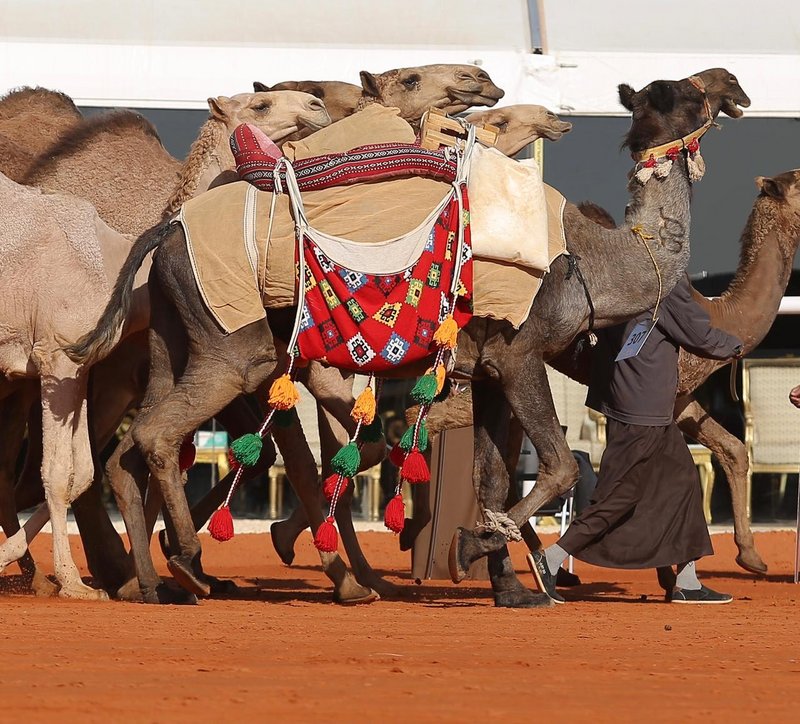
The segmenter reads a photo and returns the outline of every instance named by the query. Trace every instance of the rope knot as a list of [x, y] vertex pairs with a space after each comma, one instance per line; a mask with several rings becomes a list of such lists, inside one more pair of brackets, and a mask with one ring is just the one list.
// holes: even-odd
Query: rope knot
[[502, 511], [492, 511], [486, 508], [483, 512], [484, 518], [484, 523], [478, 522], [477, 527], [490, 533], [499, 532], [503, 534], [507, 540], [518, 542], [523, 540], [520, 530], [512, 518]]

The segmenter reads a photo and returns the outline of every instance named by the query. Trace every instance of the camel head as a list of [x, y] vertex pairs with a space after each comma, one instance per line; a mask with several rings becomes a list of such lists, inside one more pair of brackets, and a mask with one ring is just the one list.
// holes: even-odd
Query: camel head
[[271, 87], [257, 81], [252, 84], [255, 92], [263, 92], [289, 90], [308, 93], [322, 100], [331, 118], [331, 122], [335, 122], [351, 115], [355, 112], [362, 94], [361, 86], [339, 81], [287, 81], [276, 84]]
[[506, 155], [512, 157], [527, 145], [540, 138], [546, 138], [552, 141], [558, 141], [563, 134], [571, 130], [573, 124], [561, 120], [558, 116], [542, 106], [526, 104], [475, 112], [465, 117], [468, 122], [476, 124], [489, 123], [499, 128], [500, 134], [495, 146]]
[[363, 95], [371, 98], [382, 105], [399, 108], [404, 119], [410, 122], [418, 121], [429, 108], [436, 107], [450, 114], [459, 113], [473, 106], [492, 106], [504, 95], [504, 91], [495, 85], [487, 73], [475, 65], [435, 64], [391, 70], [380, 74], [374, 74], [364, 71], [360, 73]]
[[697, 73], [696, 76], [701, 79], [704, 85], [713, 116], [716, 117], [720, 111], [732, 118], [740, 118], [744, 113], [738, 106], [746, 108], [750, 106], [751, 102], [749, 98], [740, 86], [737, 77], [723, 68], [714, 68]]
[[300, 133], [307, 135], [330, 124], [330, 117], [322, 101], [310, 94], [294, 91], [277, 91], [273, 92], [248, 93], [238, 94], [231, 97], [222, 96], [208, 99], [211, 118], [223, 124], [230, 134], [240, 123], [250, 123], [258, 127], [277, 144], [287, 140], [291, 136]]
[[775, 203], [780, 207], [781, 215], [793, 228], [796, 233], [800, 228], [800, 169], [782, 173], [773, 177], [765, 177], [759, 176], [754, 179], [760, 192], [758, 203], [763, 199]]
[[624, 143], [634, 153], [679, 139], [701, 128], [707, 120], [710, 112], [711, 118], [715, 118], [721, 110], [735, 118], [742, 115], [739, 105], [746, 107], [751, 103], [734, 78], [725, 88], [709, 88], [702, 77], [694, 76], [677, 81], [661, 80], [652, 82], [639, 91], [624, 83], [618, 87], [621, 104], [632, 113], [632, 125]]

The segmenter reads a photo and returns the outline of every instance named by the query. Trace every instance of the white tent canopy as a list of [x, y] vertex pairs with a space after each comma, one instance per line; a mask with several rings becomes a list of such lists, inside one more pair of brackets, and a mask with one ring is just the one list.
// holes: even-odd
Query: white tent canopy
[[[672, 0], [668, 3], [643, 3], [639, 0], [385, 0], [294, 0], [285, 4], [269, 0], [241, 0], [230, 5], [213, 0], [85, 0], [69, 3], [46, 0], [0, 0], [0, 92], [21, 85], [41, 85], [65, 91], [80, 104], [175, 108], [204, 108], [207, 96], [247, 91], [253, 79], [269, 83], [292, 79], [341, 80], [357, 83], [360, 69], [379, 72], [390, 68], [440, 62], [480, 64], [507, 93], [502, 104], [539, 102], [561, 112], [604, 115], [624, 114], [616, 98], [616, 84], [624, 81], [638, 87], [658, 77], [675, 78], [709, 67], [724, 66], [738, 75], [744, 88], [757, 89], [749, 115], [800, 116], [800, 3], [789, 0]], [[546, 55], [531, 52], [540, 43]]]

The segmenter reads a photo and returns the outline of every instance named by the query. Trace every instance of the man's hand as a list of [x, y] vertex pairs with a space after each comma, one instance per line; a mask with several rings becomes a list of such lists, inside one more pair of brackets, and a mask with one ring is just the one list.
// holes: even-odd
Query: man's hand
[[794, 387], [789, 394], [789, 401], [796, 407], [800, 408], [800, 384], [799, 386]]

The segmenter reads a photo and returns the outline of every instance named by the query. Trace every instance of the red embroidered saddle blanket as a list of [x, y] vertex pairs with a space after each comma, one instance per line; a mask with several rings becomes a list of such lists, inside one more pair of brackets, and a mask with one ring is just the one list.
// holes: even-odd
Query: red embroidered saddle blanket
[[[404, 144], [393, 143], [365, 146], [342, 153], [297, 160], [290, 166], [256, 130], [244, 123], [232, 134], [231, 145], [240, 177], [262, 190], [273, 191], [278, 168], [279, 192], [288, 191], [299, 235], [296, 251], [297, 283], [303, 275], [295, 337], [296, 343], [290, 354], [309, 360], [320, 360], [343, 369], [364, 372], [378, 372], [426, 358], [436, 351], [432, 337], [442, 320], [450, 313], [461, 328], [472, 316], [472, 257], [469, 226], [469, 203], [465, 178], [459, 178], [458, 160], [448, 151], [431, 151]], [[325, 234], [311, 227], [306, 218], [300, 192], [369, 181], [380, 181], [403, 175], [425, 175], [453, 183], [454, 189], [418, 228], [397, 239], [375, 243], [357, 243]]]

